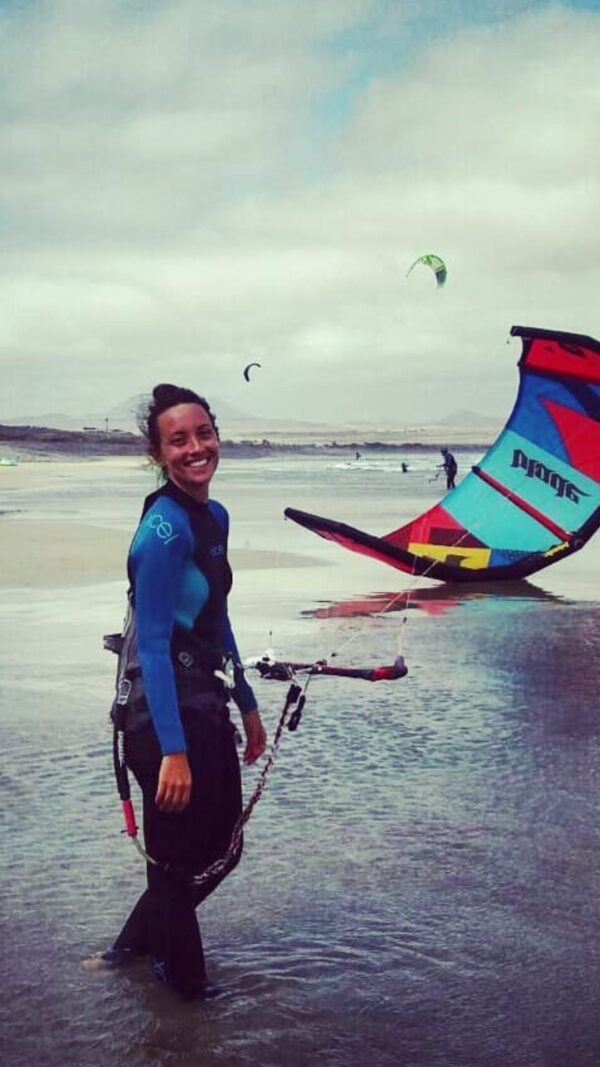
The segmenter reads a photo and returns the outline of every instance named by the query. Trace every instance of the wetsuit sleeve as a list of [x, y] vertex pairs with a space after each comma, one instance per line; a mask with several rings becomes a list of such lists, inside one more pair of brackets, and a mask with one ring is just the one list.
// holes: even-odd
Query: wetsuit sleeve
[[184, 519], [169, 524], [170, 537], [164, 537], [166, 526], [159, 523], [154, 526], [147, 518], [141, 528], [142, 536], [135, 539], [132, 551], [132, 561], [138, 652], [144, 690], [163, 755], [187, 750], [180, 717], [170, 649], [177, 600], [185, 566], [191, 550], [191, 536]]

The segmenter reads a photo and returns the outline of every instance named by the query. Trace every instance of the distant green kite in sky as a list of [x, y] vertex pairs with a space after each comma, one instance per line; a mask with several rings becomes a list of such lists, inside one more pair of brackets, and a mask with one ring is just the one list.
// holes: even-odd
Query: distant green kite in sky
[[414, 261], [407, 272], [406, 277], [410, 274], [414, 267], [418, 264], [423, 264], [429, 267], [434, 271], [438, 288], [444, 285], [447, 277], [447, 268], [443, 259], [439, 256], [435, 254], [423, 254]]

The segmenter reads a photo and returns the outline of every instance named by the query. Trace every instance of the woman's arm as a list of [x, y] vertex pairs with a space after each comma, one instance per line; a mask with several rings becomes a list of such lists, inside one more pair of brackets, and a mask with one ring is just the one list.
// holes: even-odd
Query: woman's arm
[[[233, 663], [235, 685], [231, 692], [233, 698], [242, 716], [242, 721], [246, 737], [246, 745], [243, 759], [245, 763], [252, 763], [263, 754], [266, 744], [266, 734], [262, 724], [254, 693], [246, 679], [240, 656], [228, 613], [227, 604], [225, 600], [221, 625], [221, 642], [225, 657]], [[209, 504], [223, 532], [227, 546], [229, 528], [229, 518], [227, 510], [219, 503], [213, 500]]]
[[242, 715], [242, 721], [246, 737], [246, 744], [243, 759], [245, 763], [250, 764], [254, 763], [264, 752], [266, 745], [266, 732], [262, 723], [258, 709], [255, 709]]
[[156, 805], [160, 810], [177, 812], [185, 809], [189, 803], [191, 795], [192, 778], [186, 752], [163, 755], [160, 767], [158, 785], [155, 800]]
[[156, 797], [157, 806], [164, 811], [180, 811], [188, 805], [191, 792], [191, 774], [186, 753], [186, 744], [180, 717], [170, 649], [177, 601], [185, 564], [191, 548], [191, 537], [184, 521], [170, 511], [166, 517], [168, 502], [162, 498], [159, 509], [152, 508], [141, 523], [132, 546], [130, 565], [133, 583], [138, 651], [144, 689], [152, 719], [163, 755]]
[[260, 717], [254, 692], [246, 679], [234, 634], [227, 611], [225, 611], [222, 628], [222, 638], [225, 654], [233, 663], [235, 685], [231, 692], [234, 700], [241, 712], [243, 725], [246, 737], [246, 745], [243, 759], [245, 763], [254, 763], [262, 754], [266, 746], [266, 733]]

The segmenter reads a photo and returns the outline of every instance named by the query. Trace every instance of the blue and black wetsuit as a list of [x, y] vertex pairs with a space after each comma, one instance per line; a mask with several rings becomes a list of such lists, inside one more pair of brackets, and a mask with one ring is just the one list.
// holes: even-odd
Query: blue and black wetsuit
[[[146, 708], [146, 725], [125, 734], [125, 757], [143, 792], [145, 850], [160, 863], [147, 866], [148, 885], [113, 947], [151, 956], [156, 970], [186, 999], [201, 992], [206, 979], [202, 945], [195, 909], [238, 862], [242, 847], [224, 872], [198, 889], [191, 884], [188, 876], [199, 873], [225, 853], [242, 807], [239, 762], [223, 684], [213, 676], [226, 655], [239, 665], [239, 655], [227, 612], [227, 595], [233, 582], [227, 558], [228, 515], [217, 501], [200, 504], [170, 482], [146, 499], [143, 514], [130, 548], [128, 570], [135, 616], [138, 658]], [[189, 806], [180, 813], [161, 812], [154, 804], [162, 755], [186, 751], [192, 774], [192, 791]], [[232, 696], [243, 715], [257, 707], [253, 693], [238, 666]]]
[[[227, 612], [227, 597], [233, 580], [227, 557], [228, 515], [224, 507], [215, 500], [200, 504], [169, 481], [165, 486], [146, 499], [141, 521], [130, 548], [128, 571], [135, 609], [138, 653], [145, 693], [163, 754], [185, 751], [185, 746], [178, 708], [174, 667], [180, 670], [187, 649], [209, 672], [222, 666], [224, 655], [238, 665], [239, 655]], [[239, 669], [232, 695], [242, 714], [256, 707], [254, 694]]]

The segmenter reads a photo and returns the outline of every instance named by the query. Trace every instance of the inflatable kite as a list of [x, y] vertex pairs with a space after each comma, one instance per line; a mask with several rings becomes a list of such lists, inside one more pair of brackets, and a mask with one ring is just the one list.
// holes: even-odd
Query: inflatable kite
[[600, 342], [583, 335], [514, 325], [510, 334], [522, 338], [522, 354], [519, 362], [520, 384], [513, 411], [495, 443], [459, 484], [438, 503], [411, 522], [383, 536], [373, 535], [336, 521], [287, 507], [286, 516], [325, 538], [403, 571], [449, 582], [475, 582], [524, 578], [578, 551], [600, 527]]
[[252, 362], [246, 366], [243, 372], [244, 377], [246, 381], [250, 382], [250, 371], [252, 367], [256, 367], [260, 368], [261, 364], [256, 362]]
[[424, 254], [417, 258], [412, 264], [407, 272], [406, 278], [418, 264], [422, 264], [431, 268], [434, 272], [438, 288], [442, 287], [445, 283], [447, 276], [447, 267], [443, 259], [437, 255], [433, 254]]

